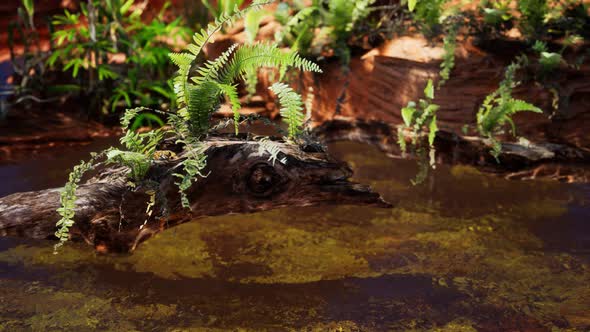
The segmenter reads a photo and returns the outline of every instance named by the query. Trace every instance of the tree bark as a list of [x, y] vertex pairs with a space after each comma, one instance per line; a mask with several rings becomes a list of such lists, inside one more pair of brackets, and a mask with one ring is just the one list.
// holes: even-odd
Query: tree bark
[[[133, 188], [129, 186], [125, 168], [105, 168], [78, 188], [75, 221], [70, 233], [72, 239], [85, 241], [101, 252], [131, 252], [143, 241], [167, 228], [202, 217], [238, 213], [249, 213], [282, 207], [305, 206], [324, 204], [353, 204], [385, 207], [390, 206], [368, 187], [348, 181], [352, 173], [347, 164], [333, 160], [324, 152], [304, 151], [295, 145], [278, 142], [281, 151], [278, 157], [284, 161], [270, 162], [268, 154], [260, 151], [258, 142], [224, 138], [212, 138], [206, 142], [207, 167], [204, 174], [209, 174], [204, 178], [199, 178], [187, 192], [192, 209], [183, 209], [173, 173], [179, 171], [178, 166], [184, 155], [180, 150], [177, 158], [155, 162], [148, 173], [147, 179]], [[59, 206], [60, 188], [9, 195], [0, 199], [0, 235], [45, 239], [55, 238], [54, 234], [59, 216], [56, 211]], [[154, 189], [148, 180], [158, 183], [155, 205], [151, 216], [145, 212], [150, 198], [150, 191]]]
[[[564, 182], [590, 182], [590, 152], [572, 145], [549, 143], [534, 143], [527, 140], [521, 140], [517, 142], [502, 142], [502, 151], [496, 160], [490, 153], [492, 146], [489, 140], [474, 136], [462, 136], [446, 130], [438, 130], [434, 142], [437, 163], [472, 165], [482, 170], [503, 175], [509, 179], [538, 179], [543, 178], [556, 180]], [[397, 141], [399, 126], [389, 124], [382, 121], [365, 121], [342, 117], [331, 121], [327, 121], [315, 128], [315, 132], [326, 142], [347, 141], [354, 141], [374, 145], [389, 156], [396, 157], [403, 156]], [[423, 134], [418, 140], [419, 144], [425, 147], [429, 145], [427, 135]], [[408, 147], [414, 136], [408, 130], [405, 134]], [[409, 156], [414, 156], [410, 151]]]

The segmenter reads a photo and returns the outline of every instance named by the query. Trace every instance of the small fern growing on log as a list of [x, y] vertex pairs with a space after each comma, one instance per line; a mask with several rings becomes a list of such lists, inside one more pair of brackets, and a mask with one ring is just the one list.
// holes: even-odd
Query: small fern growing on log
[[[240, 116], [239, 111], [241, 107], [238, 97], [237, 87], [234, 82], [239, 79], [245, 79], [260, 67], [270, 67], [279, 68], [281, 79], [289, 67], [307, 71], [321, 72], [318, 65], [299, 56], [295, 51], [285, 52], [280, 49], [274, 44], [263, 43], [251, 45], [232, 46], [217, 58], [206, 62], [195, 69], [197, 75], [190, 77], [191, 69], [206, 43], [211, 39], [212, 35], [220, 30], [225, 24], [229, 24], [244, 16], [247, 10], [240, 11], [236, 9], [233, 14], [223, 14], [215, 23], [195, 34], [193, 44], [188, 45], [187, 52], [170, 54], [170, 58], [179, 67], [174, 83], [179, 105], [178, 116], [173, 127], [184, 143], [195, 147], [183, 163], [185, 174], [176, 174], [180, 179], [180, 187], [183, 200], [183, 206], [188, 207], [184, 191], [189, 188], [195, 176], [199, 175], [205, 164], [204, 156], [199, 153], [198, 140], [208, 132], [211, 115], [220, 108], [222, 96], [227, 96], [230, 102], [234, 116], [234, 128], [237, 135]], [[259, 2], [252, 3], [248, 10], [258, 10], [271, 1]]]
[[61, 218], [56, 224], [57, 230], [55, 234], [59, 241], [54, 247], [54, 253], [57, 253], [57, 249], [63, 245], [69, 238], [69, 233], [70, 229], [74, 224], [76, 193], [77, 187], [83, 176], [86, 172], [94, 168], [97, 161], [103, 155], [101, 154], [92, 153], [90, 161], [83, 161], [78, 165], [74, 167], [72, 172], [69, 175], [68, 181], [60, 193], [60, 208], [56, 209]]
[[[278, 67], [282, 77], [289, 67], [307, 71], [321, 72], [320, 68], [314, 63], [301, 57], [294, 51], [284, 52], [274, 44], [268, 44], [264, 43], [237, 47], [233, 46], [216, 59], [207, 62], [195, 70], [198, 75], [189, 79], [190, 73], [194, 63], [205, 45], [211, 38], [213, 34], [217, 32], [226, 24], [231, 24], [237, 19], [243, 17], [248, 10], [236, 10], [231, 14], [223, 14], [215, 23], [195, 34], [193, 38], [195, 42], [187, 47], [187, 52], [170, 54], [170, 58], [178, 67], [178, 71], [174, 81], [174, 88], [178, 98], [177, 102], [180, 108], [178, 114], [188, 122], [193, 135], [198, 136], [205, 134], [208, 128], [211, 114], [217, 110], [221, 102], [220, 97], [224, 95], [229, 97], [235, 120], [235, 131], [238, 132], [239, 110], [241, 106], [237, 97], [237, 89], [234, 83], [237, 79], [244, 79], [258, 68], [263, 67]], [[259, 2], [252, 3], [250, 10], [257, 10], [272, 1]]]
[[269, 89], [278, 96], [281, 105], [280, 112], [281, 115], [288, 125], [288, 136], [291, 140], [298, 136], [301, 132], [305, 116], [302, 111], [303, 109], [303, 104], [300, 95], [287, 85], [283, 83], [274, 83]]
[[[317, 72], [321, 72], [320, 68], [314, 63], [301, 57], [294, 51], [284, 52], [275, 45], [262, 43], [253, 45], [232, 46], [217, 58], [193, 68], [202, 50], [216, 32], [224, 26], [244, 16], [248, 10], [256, 10], [273, 1], [256, 1], [246, 10], [235, 9], [233, 13], [224, 13], [212, 24], [193, 35], [194, 43], [188, 45], [186, 53], [170, 53], [170, 59], [178, 68], [173, 83], [177, 99], [178, 109], [176, 113], [160, 112], [167, 116], [170, 130], [166, 131], [162, 128], [143, 133], [138, 133], [128, 129], [131, 122], [139, 113], [149, 109], [141, 107], [127, 110], [120, 121], [125, 134], [121, 139], [126, 150], [110, 148], [99, 154], [93, 154], [92, 159], [75, 167], [61, 195], [61, 206], [57, 211], [62, 217], [57, 224], [58, 230], [55, 235], [61, 240], [56, 248], [63, 244], [69, 237], [69, 230], [74, 223], [75, 193], [77, 186], [85, 172], [97, 166], [98, 159], [106, 156], [105, 164], [113, 163], [127, 167], [131, 188], [136, 188], [135, 183], [149, 183], [153, 189], [155, 180], [145, 179], [155, 161], [156, 149], [163, 136], [170, 134], [177, 138], [176, 142], [184, 145], [185, 152], [179, 165], [184, 171], [172, 174], [177, 177], [181, 204], [184, 208], [191, 208], [186, 192], [198, 177], [205, 177], [204, 170], [207, 163], [203, 141], [208, 132], [210, 117], [221, 105], [223, 96], [227, 97], [232, 106], [236, 135], [238, 131], [240, 103], [238, 97], [236, 80], [244, 78], [261, 67], [271, 67], [279, 69], [281, 79], [289, 68]], [[301, 97], [286, 85], [282, 84], [274, 86], [284, 109], [282, 113], [289, 125], [289, 138], [294, 139], [301, 131], [303, 120]], [[279, 151], [276, 144], [268, 141], [261, 143], [261, 149], [270, 153], [272, 162], [276, 161]], [[150, 215], [158, 195], [153, 192], [147, 209]]]
[[502, 131], [503, 126], [507, 123], [511, 124], [512, 134], [516, 135], [516, 128], [512, 118], [515, 113], [526, 111], [538, 113], [542, 113], [542, 110], [532, 104], [526, 102], [512, 97], [512, 89], [520, 84], [515, 78], [516, 71], [522, 67], [526, 61], [526, 57], [519, 57], [517, 60], [508, 66], [505, 72], [505, 78], [499, 85], [498, 89], [486, 97], [477, 114], [477, 126], [481, 135], [488, 138], [491, 141], [492, 147], [491, 153], [497, 161], [502, 149], [501, 143], [497, 140], [495, 136]]

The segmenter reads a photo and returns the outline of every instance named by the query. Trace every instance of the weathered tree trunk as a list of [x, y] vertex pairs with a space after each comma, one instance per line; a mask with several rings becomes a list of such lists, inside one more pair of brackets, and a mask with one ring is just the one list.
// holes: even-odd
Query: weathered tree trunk
[[[524, 140], [517, 142], [502, 142], [502, 150], [497, 160], [491, 155], [492, 143], [483, 138], [472, 136], [463, 136], [444, 130], [439, 130], [436, 135], [434, 143], [437, 163], [458, 164], [464, 164], [471, 165], [483, 170], [503, 175], [510, 179], [536, 179], [543, 178], [556, 180], [564, 182], [590, 182], [590, 151], [569, 145], [550, 143], [534, 143]], [[397, 157], [402, 155], [397, 139], [398, 126], [379, 121], [365, 121], [346, 118], [341, 118], [325, 122], [314, 130], [325, 142], [345, 141], [356, 141], [373, 145], [390, 156]], [[418, 138], [421, 146], [428, 146], [427, 135]], [[405, 132], [406, 140], [409, 145], [413, 137], [412, 132]]]
[[[204, 174], [209, 174], [204, 178], [200, 178], [187, 192], [191, 205], [191, 210], [180, 207], [180, 198], [173, 173], [181, 171], [177, 167], [183, 156], [182, 152], [178, 158], [156, 162], [148, 173], [148, 179], [159, 182], [153, 216], [149, 216], [146, 212], [152, 188], [145, 182], [132, 189], [128, 184], [125, 168], [107, 168], [80, 186], [77, 192], [77, 206], [74, 226], [71, 230], [72, 239], [82, 239], [102, 252], [131, 252], [140, 242], [165, 229], [201, 217], [237, 213], [246, 213], [290, 206], [304, 206], [322, 204], [350, 204], [388, 206], [379, 196], [368, 188], [348, 181], [353, 172], [346, 164], [332, 160], [323, 152], [306, 152], [294, 145], [277, 142], [280, 146], [279, 159], [286, 158], [284, 163], [277, 161], [273, 164], [266, 153], [259, 150], [259, 142], [218, 138], [206, 142], [207, 167]], [[0, 235], [26, 237], [40, 239], [53, 238], [59, 216], [56, 211], [59, 206], [60, 189], [49, 189], [40, 191], [14, 194], [0, 199]]]

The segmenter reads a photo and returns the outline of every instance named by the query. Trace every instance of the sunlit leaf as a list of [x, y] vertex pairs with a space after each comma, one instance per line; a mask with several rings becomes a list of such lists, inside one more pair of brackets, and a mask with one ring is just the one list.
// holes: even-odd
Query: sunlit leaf
[[417, 110], [413, 107], [403, 107], [401, 111], [402, 118], [406, 126], [411, 126], [413, 118], [413, 116], [416, 111]]
[[433, 83], [431, 79], [429, 79], [424, 91], [426, 98], [430, 99], [434, 99], [434, 88]]

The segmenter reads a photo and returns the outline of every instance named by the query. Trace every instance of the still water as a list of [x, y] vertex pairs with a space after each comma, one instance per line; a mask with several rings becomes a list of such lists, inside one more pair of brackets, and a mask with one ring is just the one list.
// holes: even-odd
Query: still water
[[[590, 330], [590, 186], [539, 181], [529, 182], [509, 181], [462, 166], [441, 166], [419, 187], [409, 183], [417, 171], [415, 162], [389, 159], [371, 146], [344, 142], [330, 145], [331, 153], [351, 164], [357, 181], [369, 184], [396, 207], [389, 209], [348, 206], [331, 206], [274, 210], [261, 213], [207, 218], [173, 228], [144, 243], [134, 254], [125, 256], [98, 255], [84, 244], [69, 244], [57, 255], [52, 255], [52, 242], [0, 238], [0, 331], [291, 331], [586, 331]], [[0, 165], [1, 195], [58, 185], [65, 181], [67, 170], [89, 151], [111, 142], [100, 141], [94, 146], [62, 149], [57, 156], [43, 156], [17, 164]]]

